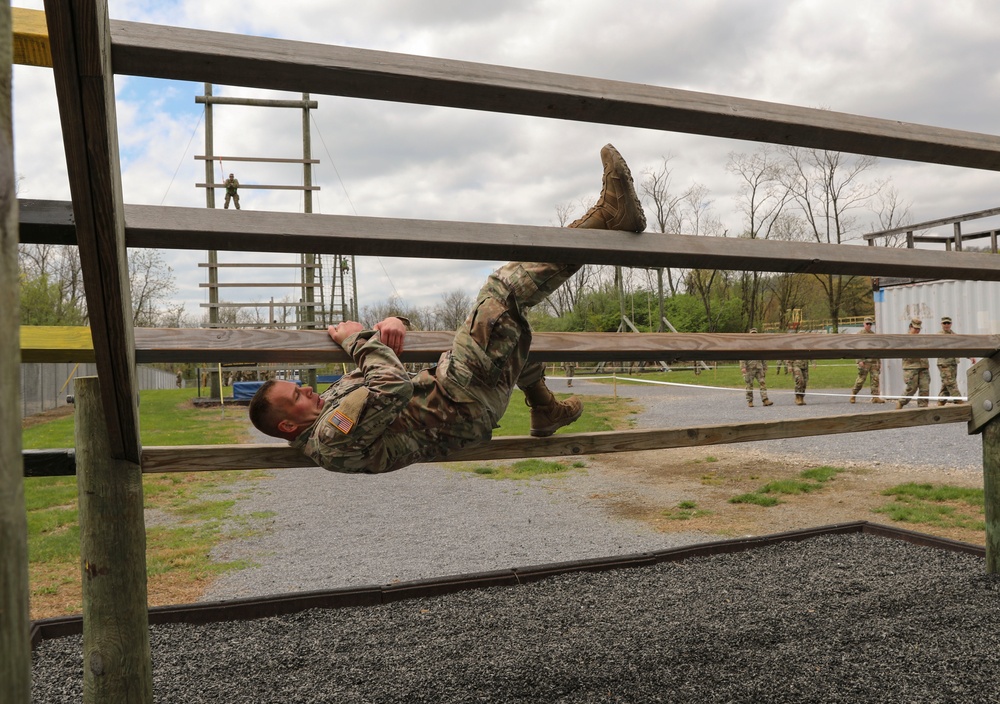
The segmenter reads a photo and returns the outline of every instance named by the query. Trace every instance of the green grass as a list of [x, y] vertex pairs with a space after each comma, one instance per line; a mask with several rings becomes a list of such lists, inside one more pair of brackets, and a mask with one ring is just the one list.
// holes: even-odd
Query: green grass
[[508, 464], [495, 464], [491, 465], [458, 463], [453, 467], [458, 471], [470, 472], [477, 475], [499, 480], [503, 479], [524, 480], [545, 476], [562, 475], [581, 464], [577, 462], [555, 461], [536, 459], [527, 459]]
[[[737, 362], [720, 362], [714, 368], [695, 374], [693, 370], [684, 369], [668, 372], [655, 372], [631, 375], [623, 372], [617, 373], [618, 381], [626, 380], [631, 376], [648, 380], [662, 381], [687, 384], [736, 388], [745, 388], [745, 384]], [[854, 360], [816, 360], [814, 365], [810, 364], [808, 387], [814, 389], [851, 388], [857, 376], [857, 368]], [[769, 361], [766, 382], [769, 389], [793, 390], [794, 386], [792, 376], [786, 373], [777, 374], [777, 362]], [[598, 383], [613, 384], [613, 379], [601, 379]], [[589, 376], [586, 371], [578, 371], [578, 376]]]
[[698, 503], [689, 500], [679, 502], [675, 508], [663, 510], [662, 515], [669, 520], [689, 520], [706, 516], [711, 515], [711, 511], [696, 508]]
[[[142, 444], [152, 446], [219, 444], [235, 444], [244, 441], [247, 436], [246, 406], [235, 406], [223, 408], [216, 407], [203, 409], [195, 408], [190, 402], [194, 394], [191, 389], [167, 389], [140, 392], [139, 417]], [[22, 444], [24, 449], [70, 448], [74, 446], [74, 419], [73, 414], [29, 427], [22, 431]]]
[[979, 489], [942, 485], [907, 483], [884, 490], [881, 494], [893, 497], [893, 501], [874, 510], [884, 515], [897, 522], [928, 525], [940, 528], [958, 528], [976, 531], [985, 531], [984, 508], [984, 491]]
[[798, 495], [822, 490], [825, 484], [831, 480], [839, 473], [845, 471], [841, 468], [822, 466], [801, 471], [797, 479], [785, 479], [768, 482], [755, 491], [739, 495], [729, 499], [729, 503], [740, 504], [751, 504], [768, 507], [777, 505], [782, 502], [776, 495]]
[[[558, 430], [556, 434], [598, 432], [629, 428], [633, 423], [633, 417], [642, 408], [629, 399], [589, 395], [584, 398], [584, 413], [577, 421]], [[528, 479], [546, 475], [560, 475], [572, 469], [585, 467], [586, 463], [579, 459], [553, 462], [534, 459], [526, 459], [511, 464], [497, 463], [452, 463], [449, 467], [456, 471], [466, 472], [493, 479]], [[500, 422], [500, 427], [494, 431], [494, 436], [524, 436], [530, 433], [530, 409], [525, 405], [522, 391], [516, 389], [506, 412]], [[557, 398], [566, 399], [571, 394], [556, 394]]]

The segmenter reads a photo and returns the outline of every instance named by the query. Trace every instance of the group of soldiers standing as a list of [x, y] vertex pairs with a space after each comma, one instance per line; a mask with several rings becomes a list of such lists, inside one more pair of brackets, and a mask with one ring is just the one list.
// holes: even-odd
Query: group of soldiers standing
[[[767, 398], [766, 377], [768, 365], [766, 360], [740, 360], [740, 366], [746, 385], [746, 399], [748, 407], [753, 407], [753, 390], [755, 380], [758, 385], [762, 406], [770, 406], [774, 403]], [[793, 377], [796, 405], [805, 405], [804, 398], [809, 376], [809, 360], [787, 360], [779, 363], [779, 371], [782, 364]], [[756, 328], [752, 328], [749, 333], [757, 333]]]
[[[902, 398], [896, 402], [896, 408], [901, 409], [909, 403], [911, 397], [917, 393], [917, 407], [927, 407], [929, 403], [929, 358], [902, 358], [905, 390]], [[857, 360], [858, 374], [848, 402], [855, 404], [857, 395], [870, 378], [871, 403], [881, 404], [886, 402], [880, 396], [880, 381], [881, 359], [870, 357]], [[768, 399], [766, 383], [767, 362], [763, 360], [740, 360], [740, 366], [746, 385], [746, 399], [748, 407], [753, 407], [753, 389], [756, 381], [762, 405], [769, 406], [774, 404]], [[950, 401], [956, 404], [964, 403], [957, 384], [958, 359], [954, 357], [938, 358], [937, 363], [942, 385], [937, 404], [943, 406]], [[804, 397], [808, 380], [809, 367], [807, 360], [791, 360], [784, 363], [793, 376], [795, 389], [795, 404], [805, 405]], [[918, 334], [923, 326], [920, 318], [912, 318], [907, 331], [911, 334]], [[942, 334], [953, 334], [951, 317], [946, 316], [941, 319]], [[864, 319], [862, 334], [873, 334], [874, 318], [868, 317]], [[757, 329], [751, 329], [749, 333], [756, 333]]]

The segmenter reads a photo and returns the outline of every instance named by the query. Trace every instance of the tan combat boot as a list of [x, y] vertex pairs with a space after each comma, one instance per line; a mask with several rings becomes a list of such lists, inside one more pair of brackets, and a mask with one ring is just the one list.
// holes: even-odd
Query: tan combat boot
[[936, 405], [940, 407], [941, 406], [945, 406], [947, 403], [947, 401], [943, 400], [939, 400]]
[[641, 232], [646, 229], [646, 219], [639, 199], [635, 192], [633, 180], [628, 165], [617, 150], [610, 143], [601, 149], [601, 157], [604, 168], [602, 192], [596, 204], [583, 216], [568, 226], [572, 228], [605, 229]]
[[879, 398], [881, 397], [873, 397], [871, 401], [871, 403], [876, 404], [884, 404], [886, 400]]
[[806, 405], [804, 400], [802, 396], [796, 396], [795, 399], [795, 404], [798, 405]]
[[752, 401], [748, 401], [747, 404], [747, 406], [751, 408], [755, 406], [754, 405]]
[[583, 411], [583, 404], [579, 397], [573, 396], [564, 401], [558, 401], [545, 385], [545, 381], [542, 379], [532, 385], [522, 389], [525, 395], [525, 402], [530, 408], [530, 434], [534, 437], [547, 437], [553, 434], [560, 428], [570, 424], [579, 418]]
[[855, 404], [856, 402], [856, 398], [854, 394], [852, 394], [849, 399], [849, 403], [851, 404]]
[[766, 407], [766, 406], [770, 406], [774, 404], [773, 403], [771, 400], [767, 399], [765, 399], [762, 405]]

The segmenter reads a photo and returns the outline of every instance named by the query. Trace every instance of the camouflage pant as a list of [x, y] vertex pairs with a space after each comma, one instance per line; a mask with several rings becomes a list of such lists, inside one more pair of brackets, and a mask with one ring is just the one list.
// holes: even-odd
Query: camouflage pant
[[900, 405], [904, 406], [908, 404], [912, 396], [917, 392], [917, 407], [928, 407], [929, 385], [929, 370], [925, 368], [919, 369], [903, 369], [903, 376], [905, 388], [903, 395], [905, 397], [899, 400]]
[[531, 328], [525, 317], [526, 308], [538, 304], [579, 269], [578, 265], [518, 262], [510, 262], [491, 274], [480, 292], [475, 306], [465, 322], [456, 333], [450, 356], [441, 366], [446, 371], [443, 383], [454, 399], [481, 403], [494, 428], [505, 411], [515, 384], [523, 389], [544, 377], [544, 364], [527, 362], [531, 339]]
[[941, 379], [941, 389], [938, 395], [942, 397], [950, 397], [957, 398], [962, 396], [958, 388], [957, 381], [957, 365], [940, 365], [939, 363], [938, 368]]
[[858, 374], [852, 391], [852, 395], [856, 395], [864, 386], [866, 380], [870, 375], [871, 383], [871, 396], [878, 396], [880, 393], [880, 360], [876, 359], [874, 360], [862, 360], [858, 362]]
[[760, 367], [749, 367], [744, 375], [744, 380], [746, 384], [746, 399], [748, 403], [752, 403], [753, 399], [753, 395], [754, 381], [756, 380], [759, 386], [760, 397], [762, 402], [768, 400], [766, 383], [765, 378], [765, 371]]
[[808, 364], [801, 366], [792, 363], [790, 370], [793, 377], [795, 394], [797, 396], [804, 396], [808, 382], [809, 374]]

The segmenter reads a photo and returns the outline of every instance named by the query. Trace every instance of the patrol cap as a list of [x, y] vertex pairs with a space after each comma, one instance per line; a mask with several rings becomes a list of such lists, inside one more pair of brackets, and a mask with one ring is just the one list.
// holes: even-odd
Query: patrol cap
[[922, 326], [922, 320], [919, 318], [912, 318], [910, 322], [910, 327], [920, 330]]
[[751, 328], [749, 331], [749, 333], [758, 333], [757, 329], [755, 328]]
[[865, 317], [863, 322], [866, 324], [874, 324], [874, 320], [873, 318], [869, 316], [870, 317]]
[[941, 323], [944, 324], [950, 324], [952, 323], [952, 319], [950, 317], [946, 316], [941, 318]]

